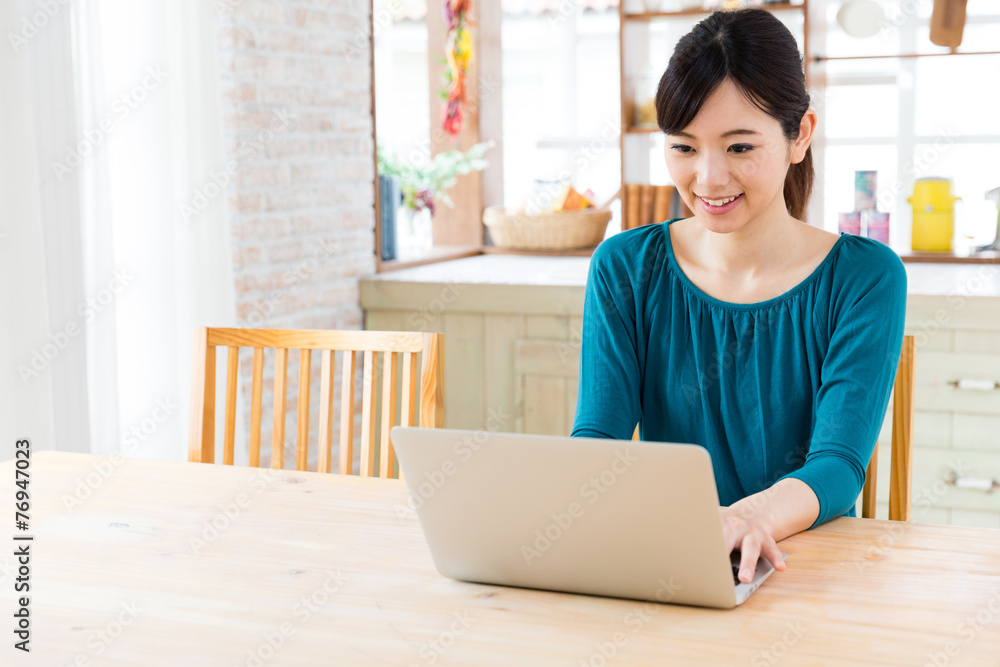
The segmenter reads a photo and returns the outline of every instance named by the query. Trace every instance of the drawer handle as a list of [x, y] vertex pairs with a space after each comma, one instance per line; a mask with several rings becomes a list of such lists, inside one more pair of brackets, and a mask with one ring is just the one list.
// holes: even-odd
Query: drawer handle
[[990, 494], [1000, 488], [1000, 480], [996, 479], [978, 477], [961, 477], [952, 469], [945, 478], [945, 482], [958, 488], [977, 490], [983, 491]]
[[957, 390], [987, 392], [996, 390], [1000, 387], [1000, 383], [992, 380], [975, 379], [969, 378], [964, 378], [947, 383]]

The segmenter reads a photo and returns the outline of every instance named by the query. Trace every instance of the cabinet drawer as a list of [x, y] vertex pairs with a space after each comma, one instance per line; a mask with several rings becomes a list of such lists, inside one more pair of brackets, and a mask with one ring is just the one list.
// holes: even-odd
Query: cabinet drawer
[[915, 385], [914, 398], [916, 408], [922, 410], [972, 413], [979, 414], [1000, 414], [1000, 354], [917, 351], [915, 359]]
[[[958, 487], [947, 483], [951, 470], [965, 478], [1000, 479], [1000, 452], [922, 448], [913, 450], [911, 500], [914, 522], [932, 522], [929, 517], [942, 509], [996, 513], [1000, 514], [1000, 493]], [[890, 483], [891, 462], [890, 446], [879, 446], [877, 484], [877, 500], [879, 504], [888, 502]], [[954, 514], [951, 521], [957, 524]]]

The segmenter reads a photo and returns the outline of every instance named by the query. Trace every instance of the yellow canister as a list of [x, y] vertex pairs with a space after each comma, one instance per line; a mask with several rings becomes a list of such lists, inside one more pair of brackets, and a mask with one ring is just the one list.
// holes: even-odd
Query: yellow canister
[[913, 207], [912, 230], [912, 249], [916, 251], [951, 251], [954, 232], [954, 202], [960, 198], [952, 195], [950, 191], [951, 183], [950, 179], [940, 178], [922, 178], [915, 182], [913, 195], [907, 200]]

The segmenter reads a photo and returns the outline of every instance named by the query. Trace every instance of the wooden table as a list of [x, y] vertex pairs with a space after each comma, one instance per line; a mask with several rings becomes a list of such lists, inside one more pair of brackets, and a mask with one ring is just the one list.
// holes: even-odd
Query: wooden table
[[[1000, 665], [1000, 531], [841, 518], [782, 542], [789, 569], [775, 575], [740, 608], [724, 611], [465, 583], [443, 578], [436, 572], [402, 481], [134, 459], [111, 460], [82, 454], [38, 452], [31, 461], [31, 657], [12, 649], [14, 547], [3, 548], [0, 593], [7, 645], [0, 649], [0, 664], [149, 666], [316, 665], [752, 665], [832, 664], [837, 665]], [[13, 462], [0, 463], [0, 497], [13, 504]]]

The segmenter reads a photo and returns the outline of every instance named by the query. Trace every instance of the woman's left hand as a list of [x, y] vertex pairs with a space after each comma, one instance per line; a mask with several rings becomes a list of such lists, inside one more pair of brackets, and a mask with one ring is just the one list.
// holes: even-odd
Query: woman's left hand
[[725, 542], [729, 553], [738, 548], [741, 555], [741, 561], [738, 576], [741, 582], [748, 583], [753, 579], [758, 559], [761, 555], [770, 561], [777, 571], [783, 571], [786, 567], [782, 554], [760, 512], [744, 512], [738, 503], [730, 507], [720, 508]]

